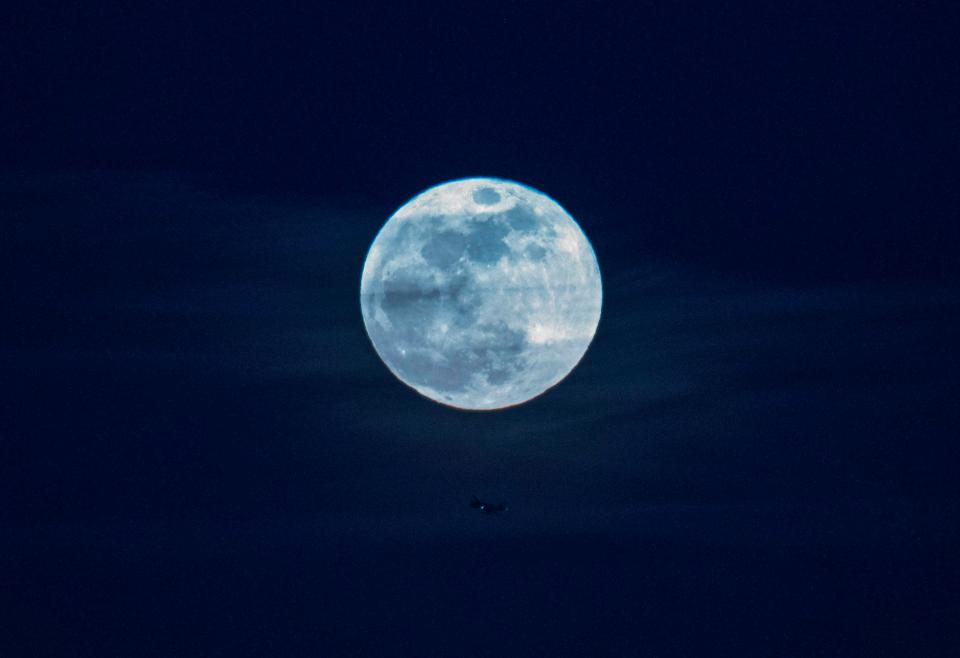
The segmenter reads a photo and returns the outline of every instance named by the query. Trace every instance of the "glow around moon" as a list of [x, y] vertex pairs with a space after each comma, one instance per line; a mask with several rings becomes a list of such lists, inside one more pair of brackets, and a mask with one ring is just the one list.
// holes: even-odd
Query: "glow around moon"
[[361, 309], [368, 334], [381, 359], [400, 380], [437, 402], [464, 409], [489, 410], [520, 404], [546, 391], [567, 376], [585, 354], [599, 323], [602, 295], [600, 274], [595, 254], [576, 222], [560, 205], [542, 193], [514, 182], [489, 178], [472, 178], [445, 183], [424, 191], [399, 209], [387, 222], [373, 242], [364, 265], [361, 284]]

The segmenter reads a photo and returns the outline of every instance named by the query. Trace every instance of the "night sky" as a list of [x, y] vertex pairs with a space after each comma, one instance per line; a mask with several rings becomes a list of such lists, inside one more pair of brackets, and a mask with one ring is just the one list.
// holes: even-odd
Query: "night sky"
[[[116, 4], [73, 1], [6, 10], [0, 35], [0, 656], [960, 656], [960, 350], [960, 11], [954, 3], [643, 3], [324, 3]], [[365, 332], [359, 304], [360, 271], [370, 242], [394, 210], [426, 187], [469, 175], [519, 180], [552, 196], [576, 218], [596, 250], [604, 285], [603, 316], [590, 350], [566, 381], [528, 404], [499, 412], [469, 413], [435, 404], [398, 382], [379, 360]], [[468, 507], [472, 495], [511, 505], [505, 514], [487, 516]]]

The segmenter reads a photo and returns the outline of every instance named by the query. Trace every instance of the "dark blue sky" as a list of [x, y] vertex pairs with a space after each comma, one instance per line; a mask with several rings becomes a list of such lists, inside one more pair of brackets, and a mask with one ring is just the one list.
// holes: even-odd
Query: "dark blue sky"
[[[74, 655], [667, 656], [955, 655], [960, 651], [957, 475], [960, 161], [958, 14], [947, 2], [869, 8], [859, 3], [678, 6], [590, 3], [353, 7], [337, 4], [120, 7], [74, 2], [12, 10], [0, 40], [0, 246], [4, 327], [0, 335], [0, 655]], [[360, 268], [373, 236], [393, 210], [424, 187], [470, 174], [514, 178], [554, 196], [582, 225], [597, 253], [606, 288], [601, 328], [584, 360], [563, 384], [527, 405], [499, 413], [465, 413], [433, 404], [398, 383], [379, 361], [364, 332], [358, 301]], [[504, 517], [477, 516], [467, 505], [472, 494], [511, 503]]]

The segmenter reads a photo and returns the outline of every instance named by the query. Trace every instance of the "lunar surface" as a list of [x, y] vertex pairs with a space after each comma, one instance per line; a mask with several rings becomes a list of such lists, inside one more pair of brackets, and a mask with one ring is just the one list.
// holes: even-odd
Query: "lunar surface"
[[371, 246], [364, 265], [361, 284], [361, 309], [368, 334], [381, 359], [400, 380], [436, 402], [463, 409], [491, 410], [520, 404], [546, 391], [567, 376], [586, 352], [600, 320], [602, 294], [600, 273], [594, 251], [576, 222], [560, 205], [542, 193], [514, 182], [489, 178], [472, 178], [445, 183], [424, 191], [399, 209], [386, 223]]

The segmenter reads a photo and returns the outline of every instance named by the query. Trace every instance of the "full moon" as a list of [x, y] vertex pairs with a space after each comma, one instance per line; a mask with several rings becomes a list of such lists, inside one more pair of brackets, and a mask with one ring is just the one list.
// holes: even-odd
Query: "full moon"
[[601, 313], [602, 292], [600, 273], [594, 251], [576, 221], [553, 199], [523, 184], [494, 178], [471, 178], [444, 183], [420, 193], [393, 214], [373, 241], [364, 265], [361, 283], [361, 308], [366, 330], [376, 351], [392, 373], [424, 396], [443, 404], [468, 410], [491, 410], [517, 405], [536, 397], [565, 378], [583, 357], [595, 333]]

